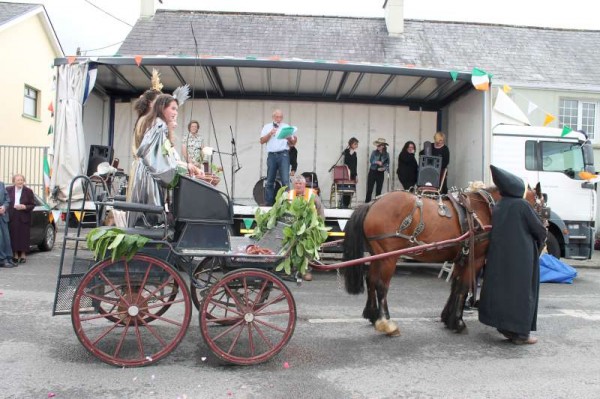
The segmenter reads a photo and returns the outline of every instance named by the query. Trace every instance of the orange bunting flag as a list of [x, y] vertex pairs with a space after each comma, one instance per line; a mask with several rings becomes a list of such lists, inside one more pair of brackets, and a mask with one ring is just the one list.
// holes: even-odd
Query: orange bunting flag
[[550, 124], [550, 123], [556, 119], [556, 117], [548, 113], [546, 113], [546, 116], [544, 120], [543, 126], [546, 126]]
[[75, 63], [76, 57], [74, 56], [68, 56], [67, 59], [68, 64], [71, 65], [74, 61]]
[[138, 67], [140, 66], [143, 58], [141, 55], [136, 55], [134, 58], [135, 61]]
[[505, 84], [504, 86], [503, 84], [503, 89], [504, 93], [508, 94], [512, 89], [510, 86]]
[[597, 177], [598, 176], [594, 174], [586, 171], [580, 171], [579, 173], [579, 177], [585, 180], [589, 180], [593, 179]]

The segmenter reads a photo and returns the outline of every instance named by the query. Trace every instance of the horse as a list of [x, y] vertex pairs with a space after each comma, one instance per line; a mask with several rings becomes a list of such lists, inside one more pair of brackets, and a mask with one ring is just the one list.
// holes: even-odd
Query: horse
[[[410, 257], [421, 262], [454, 262], [450, 295], [441, 314], [441, 321], [452, 331], [463, 332], [466, 326], [463, 320], [463, 310], [469, 289], [474, 287], [475, 278], [483, 266], [489, 242], [488, 238], [492, 220], [491, 215], [493, 205], [502, 197], [495, 186], [465, 193], [461, 196], [471, 217], [469, 223], [472, 239], [452, 240], [460, 237], [466, 227], [461, 225], [458, 207], [453, 206], [448, 196], [428, 196], [405, 191], [396, 191], [385, 194], [374, 201], [360, 206], [353, 213], [345, 226], [344, 253], [344, 261], [362, 258], [366, 248], [373, 255], [388, 253], [424, 244], [438, 243], [448, 240], [452, 241], [433, 250], [408, 250]], [[391, 279], [394, 274], [399, 254], [393, 254], [388, 257], [371, 261], [365, 278], [365, 263], [344, 268], [345, 289], [350, 295], [364, 292], [365, 279], [368, 290], [367, 301], [362, 316], [371, 322], [377, 331], [393, 336], [401, 335], [398, 326], [390, 320], [387, 295]], [[529, 186], [525, 198], [540, 216], [544, 205], [539, 182], [533, 191]]]

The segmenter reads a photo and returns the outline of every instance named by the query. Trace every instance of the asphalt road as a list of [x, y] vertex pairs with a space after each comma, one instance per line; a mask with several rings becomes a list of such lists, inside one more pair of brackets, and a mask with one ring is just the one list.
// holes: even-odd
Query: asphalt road
[[539, 344], [531, 346], [515, 346], [507, 342], [493, 329], [478, 323], [476, 311], [466, 315], [468, 334], [454, 334], [443, 328], [438, 318], [451, 286], [437, 276], [438, 269], [430, 267], [399, 267], [389, 294], [391, 316], [397, 320], [403, 335], [392, 339], [377, 333], [361, 316], [366, 296], [350, 296], [341, 290], [335, 273], [315, 273], [315, 280], [292, 289], [297, 306], [298, 318], [294, 336], [280, 354], [264, 364], [245, 367], [225, 365], [213, 356], [203, 342], [198, 327], [198, 314], [195, 309], [189, 331], [179, 347], [159, 363], [143, 368], [117, 368], [100, 362], [82, 347], [72, 329], [70, 316], [51, 316], [60, 250], [47, 253], [32, 253], [26, 265], [0, 271], [0, 397], [7, 398], [392, 398], [600, 398], [600, 268], [578, 268], [579, 274], [573, 285], [542, 284], [538, 325]]

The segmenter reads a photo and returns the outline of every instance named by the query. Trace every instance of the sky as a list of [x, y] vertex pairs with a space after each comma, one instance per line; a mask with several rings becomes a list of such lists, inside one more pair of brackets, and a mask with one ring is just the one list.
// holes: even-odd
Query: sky
[[[575, 29], [587, 29], [600, 30], [600, 17], [590, 9], [591, 0], [550, 1], [542, 0], [404, 0], [405, 19], [414, 19], [479, 22]], [[120, 45], [139, 16], [140, 0], [0, 0], [12, 2], [44, 4], [66, 55], [73, 55], [79, 47], [84, 55], [112, 55], [116, 53]], [[334, 15], [384, 18], [383, 0], [162, 0], [162, 5], [155, 0], [157, 7], [165, 9], [184, 9], [316, 15]], [[113, 16], [107, 15], [102, 9]]]

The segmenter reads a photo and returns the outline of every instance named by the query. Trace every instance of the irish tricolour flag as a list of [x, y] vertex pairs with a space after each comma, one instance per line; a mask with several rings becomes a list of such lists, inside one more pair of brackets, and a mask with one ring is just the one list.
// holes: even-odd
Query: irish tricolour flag
[[46, 194], [49, 194], [50, 184], [50, 179], [51, 173], [49, 164], [47, 156], [45, 156], [43, 162], [43, 173], [44, 183]]
[[478, 90], [486, 91], [489, 90], [490, 81], [489, 74], [482, 70], [477, 68], [473, 68], [472, 73], [472, 83], [474, 87]]

